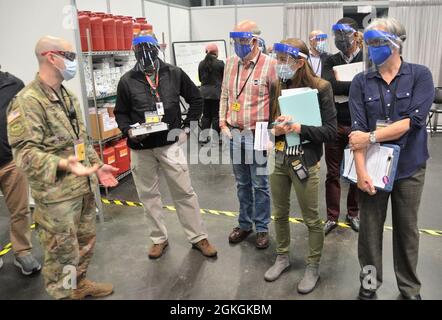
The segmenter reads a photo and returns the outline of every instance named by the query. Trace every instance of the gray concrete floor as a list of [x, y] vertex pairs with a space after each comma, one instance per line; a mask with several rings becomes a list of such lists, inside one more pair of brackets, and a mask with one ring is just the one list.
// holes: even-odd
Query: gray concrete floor
[[[304, 299], [355, 299], [359, 286], [358, 280], [359, 266], [357, 256], [357, 234], [350, 229], [338, 228], [326, 237], [321, 267], [321, 279], [316, 291], [303, 297], [296, 292], [296, 285], [303, 275], [304, 259], [307, 248], [307, 230], [303, 224], [292, 224], [291, 268], [274, 283], [264, 282], [263, 276], [275, 258], [275, 242], [266, 250], [257, 250], [254, 246], [254, 234], [240, 245], [229, 245], [227, 236], [236, 223], [236, 218], [219, 215], [205, 214], [203, 218], [209, 233], [209, 239], [219, 249], [219, 257], [215, 259], [204, 258], [197, 250], [192, 250], [180, 226], [175, 213], [165, 210], [165, 220], [168, 227], [170, 245], [163, 257], [158, 260], [148, 260], [147, 253], [150, 243], [147, 224], [141, 207], [105, 206], [105, 222], [97, 225], [98, 239], [95, 254], [89, 272], [89, 277], [95, 280], [113, 282], [116, 292], [107, 299]], [[199, 197], [201, 208], [234, 211], [238, 210], [234, 180], [230, 165], [199, 165], [190, 165], [193, 186]], [[428, 163], [425, 187], [419, 217], [419, 228], [442, 230], [442, 199], [439, 185], [442, 180], [442, 135], [429, 139], [431, 158]], [[418, 271], [422, 284], [422, 295], [424, 299], [442, 299], [442, 237], [422, 234], [420, 240], [420, 255]], [[5, 264], [0, 271], [0, 299], [50, 299], [44, 290], [42, 275], [27, 277], [21, 275], [13, 264], [13, 255], [10, 253], [3, 257]], [[384, 231], [384, 282], [378, 293], [379, 299], [397, 299], [399, 295], [393, 270], [392, 251], [392, 231]], [[117, 189], [110, 191], [109, 198], [133, 201], [139, 201], [131, 178], [127, 177]], [[8, 242], [9, 213], [0, 197], [0, 248]], [[161, 187], [164, 204], [173, 205], [167, 187], [162, 179]], [[43, 257], [40, 245], [33, 233], [34, 253], [41, 262]], [[325, 164], [322, 162], [320, 199], [324, 199]], [[294, 217], [300, 217], [300, 211], [294, 196], [292, 196], [292, 211]], [[325, 199], [320, 202], [321, 215], [325, 219]], [[274, 241], [274, 228], [271, 224], [271, 236]], [[391, 226], [390, 215], [386, 224]], [[346, 208], [342, 198], [342, 209]]]

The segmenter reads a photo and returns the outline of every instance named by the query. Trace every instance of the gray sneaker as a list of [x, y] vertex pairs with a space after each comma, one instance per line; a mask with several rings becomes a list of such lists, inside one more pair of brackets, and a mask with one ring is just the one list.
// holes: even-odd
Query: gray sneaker
[[21, 269], [22, 274], [25, 275], [30, 275], [37, 272], [41, 270], [41, 264], [34, 258], [32, 254], [28, 254], [28, 255], [21, 257], [15, 257], [14, 261], [14, 265]]
[[3, 266], [3, 260], [0, 256], [0, 270]]
[[270, 281], [274, 281], [279, 278], [283, 271], [285, 271], [290, 265], [289, 259], [289, 255], [287, 254], [283, 254], [281, 255], [277, 255], [276, 261], [272, 267], [268, 269], [264, 276], [265, 280]]
[[313, 291], [320, 277], [319, 272], [319, 266], [314, 266], [308, 265], [305, 270], [305, 273], [303, 278], [298, 285], [298, 292], [302, 294], [307, 294]]

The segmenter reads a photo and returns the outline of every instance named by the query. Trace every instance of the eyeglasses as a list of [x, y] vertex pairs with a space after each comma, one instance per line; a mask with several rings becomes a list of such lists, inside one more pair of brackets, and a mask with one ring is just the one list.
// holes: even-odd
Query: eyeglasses
[[375, 39], [371, 39], [366, 41], [366, 44], [370, 47], [378, 47], [387, 45], [391, 43], [390, 40], [383, 38], [379, 38]]
[[76, 58], [76, 53], [74, 52], [66, 51], [50, 50], [52, 51], [47, 51], [40, 54], [43, 56], [45, 56], [51, 53], [54, 54], [62, 56], [67, 59], [71, 61], [74, 61]]

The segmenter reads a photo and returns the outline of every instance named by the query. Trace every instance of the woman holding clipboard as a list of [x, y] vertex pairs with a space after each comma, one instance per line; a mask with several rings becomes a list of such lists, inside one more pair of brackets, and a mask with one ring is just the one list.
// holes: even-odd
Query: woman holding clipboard
[[[305, 43], [298, 39], [288, 39], [274, 45], [273, 51], [277, 59], [277, 71], [280, 82], [272, 89], [271, 113], [272, 133], [275, 137], [275, 152], [270, 181], [272, 196], [277, 245], [277, 257], [275, 263], [265, 274], [265, 280], [274, 281], [289, 267], [290, 227], [289, 223], [290, 195], [293, 185], [302, 213], [303, 219], [309, 230], [309, 252], [304, 277], [298, 285], [298, 292], [305, 294], [313, 291], [319, 279], [319, 266], [323, 248], [324, 234], [322, 223], [319, 214], [318, 196], [319, 192], [319, 162], [322, 156], [323, 143], [334, 139], [336, 135], [336, 112], [333, 100], [333, 92], [329, 82], [316, 76], [308, 62], [309, 51]], [[302, 125], [289, 117], [281, 114], [277, 97], [281, 96], [281, 90], [307, 87], [317, 89], [322, 122], [322, 126], [317, 127]], [[287, 147], [285, 135], [291, 132], [295, 132], [300, 135], [301, 144], [293, 147]]]

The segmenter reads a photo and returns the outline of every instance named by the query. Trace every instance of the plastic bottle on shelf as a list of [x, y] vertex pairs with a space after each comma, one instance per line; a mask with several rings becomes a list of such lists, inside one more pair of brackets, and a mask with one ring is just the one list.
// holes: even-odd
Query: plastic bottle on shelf
[[103, 20], [99, 13], [91, 13], [90, 16], [91, 35], [92, 47], [92, 51], [104, 51], [105, 49], [104, 35], [103, 24]]
[[117, 43], [117, 39], [116, 26], [115, 20], [111, 14], [104, 15], [103, 22], [104, 37], [105, 43], [105, 47], [107, 51], [114, 51], [118, 49]]
[[117, 50], [125, 50], [124, 36], [123, 21], [123, 16], [119, 15], [117, 16], [115, 16], [116, 32], [117, 44]]
[[131, 50], [132, 45], [133, 33], [134, 26], [133, 25], [133, 21], [132, 17], [125, 17], [123, 20], [124, 43], [124, 50]]
[[80, 34], [81, 44], [82, 51], [85, 52], [89, 51], [87, 39], [87, 29], [91, 30], [91, 24], [89, 14], [91, 13], [88, 11], [78, 11], [78, 18]]

